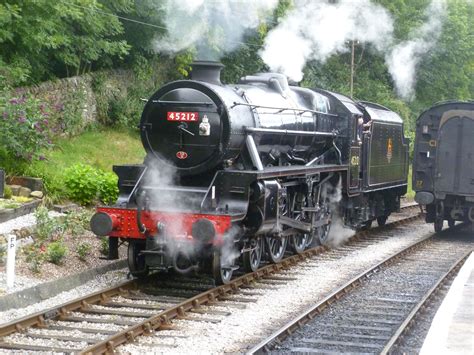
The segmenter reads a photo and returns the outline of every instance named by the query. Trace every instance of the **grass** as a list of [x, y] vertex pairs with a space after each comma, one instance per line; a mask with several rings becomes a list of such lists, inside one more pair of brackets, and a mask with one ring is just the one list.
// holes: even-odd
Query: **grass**
[[32, 162], [25, 171], [26, 174], [43, 178], [50, 197], [54, 200], [58, 200], [64, 198], [64, 188], [63, 179], [65, 169], [75, 164], [81, 163], [90, 165], [105, 171], [112, 171], [112, 166], [122, 164], [134, 164], [143, 162], [145, 154], [138, 132], [126, 129], [108, 128], [103, 128], [99, 130], [88, 131], [74, 138], [62, 138], [55, 142], [55, 148], [49, 151], [45, 152], [46, 160]]

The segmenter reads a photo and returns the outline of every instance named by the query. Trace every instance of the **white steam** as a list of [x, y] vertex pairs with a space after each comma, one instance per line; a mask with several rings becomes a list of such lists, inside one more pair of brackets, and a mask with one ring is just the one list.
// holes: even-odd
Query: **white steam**
[[441, 31], [446, 7], [446, 0], [433, 0], [425, 12], [427, 22], [411, 33], [409, 40], [395, 45], [393, 34], [393, 20], [389, 12], [383, 7], [368, 0], [341, 0], [336, 3], [331, 3], [327, 0], [295, 0], [295, 6], [267, 36], [264, 47], [260, 54], [262, 58], [272, 71], [281, 72], [296, 81], [301, 81], [305, 64], [310, 60], [316, 60], [323, 63], [332, 55], [339, 53], [347, 52], [351, 41], [370, 44], [376, 49], [384, 54], [389, 71], [393, 78], [398, 94], [405, 99], [413, 98], [414, 85], [416, 82], [416, 66], [427, 52], [434, 47]]
[[369, 0], [354, 1], [350, 0], [342, 0], [332, 5], [326, 1], [297, 0], [295, 6], [275, 29], [268, 34], [261, 56], [271, 70], [281, 72], [297, 82], [303, 78], [303, 68], [308, 60], [317, 60], [324, 63], [331, 55], [347, 51], [347, 41], [356, 40], [362, 43], [372, 43], [378, 50], [383, 50], [392, 37], [393, 29], [393, 22], [388, 12], [382, 6], [374, 4]]
[[428, 20], [420, 27], [413, 31], [410, 35], [411, 39], [398, 44], [386, 55], [386, 61], [391, 75], [394, 80], [395, 86], [398, 93], [403, 99], [412, 99], [414, 95], [414, 88], [416, 81], [416, 68], [422, 57], [434, 47], [441, 31], [446, 11], [446, 5], [445, 1], [439, 0], [433, 0], [425, 11], [425, 16]]
[[331, 225], [328, 236], [324, 244], [331, 247], [336, 247], [344, 243], [357, 232], [344, 224], [342, 217], [340, 215], [339, 204], [342, 199], [342, 182], [340, 177], [338, 184], [333, 187], [330, 183], [326, 183], [321, 190], [321, 198], [329, 204], [332, 215]]
[[278, 5], [278, 0], [222, 0], [216, 1], [194, 0], [165, 0], [159, 7], [164, 12], [165, 24], [168, 32], [166, 36], [155, 41], [154, 47], [157, 52], [174, 53], [196, 46], [198, 53], [198, 59], [217, 59], [224, 53], [234, 50], [240, 45], [247, 30], [257, 28], [262, 17], [272, 11]]

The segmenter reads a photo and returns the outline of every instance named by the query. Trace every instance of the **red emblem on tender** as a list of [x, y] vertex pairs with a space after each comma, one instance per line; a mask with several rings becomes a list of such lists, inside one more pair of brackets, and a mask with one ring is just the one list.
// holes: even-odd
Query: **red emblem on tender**
[[183, 151], [179, 151], [176, 153], [176, 157], [179, 159], [183, 160], [187, 158], [188, 156], [189, 155], [185, 152]]

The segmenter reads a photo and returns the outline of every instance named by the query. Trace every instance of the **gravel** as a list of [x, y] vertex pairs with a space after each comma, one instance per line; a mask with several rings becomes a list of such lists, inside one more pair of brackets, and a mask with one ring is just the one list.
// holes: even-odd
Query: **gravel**
[[0, 312], [0, 326], [15, 319], [59, 305], [89, 293], [101, 290], [105, 288], [110, 287], [127, 280], [128, 269], [120, 269], [122, 270], [111, 271], [99, 276], [92, 280], [78, 287], [65, 292], [61, 293], [56, 296], [42, 302], [26, 307], [19, 309], [12, 309], [4, 312]]
[[[410, 224], [409, 226], [397, 227], [397, 236], [393, 236], [359, 250], [352, 250], [346, 247], [343, 252], [336, 249], [321, 255], [310, 261], [305, 262], [293, 271], [288, 271], [286, 275], [297, 279], [279, 287], [267, 288], [263, 295], [253, 295], [255, 302], [245, 303], [246, 308], [238, 311], [233, 310], [232, 315], [221, 317], [215, 315], [211, 317], [222, 319], [219, 323], [193, 322], [185, 320], [173, 320], [173, 325], [179, 330], [179, 334], [187, 334], [183, 338], [160, 349], [160, 345], [163, 341], [163, 332], [157, 332], [155, 336], [145, 337], [140, 337], [136, 343], [120, 347], [118, 351], [124, 353], [160, 352], [173, 353], [211, 353], [242, 352], [250, 346], [271, 333], [315, 301], [377, 261], [381, 261], [386, 257], [431, 233], [431, 227], [423, 224]], [[392, 234], [393, 230], [387, 230], [379, 233]], [[260, 283], [256, 286], [265, 288], [264, 284]], [[153, 344], [158, 348], [152, 349], [149, 344]], [[241, 297], [247, 297], [242, 293]]]
[[[36, 224], [36, 219], [34, 213], [31, 213], [26, 215], [18, 217], [0, 224], [0, 234], [8, 234], [14, 231], [14, 230], [18, 230], [26, 227], [30, 227]], [[49, 214], [50, 217], [57, 217], [65, 215], [54, 211], [50, 211]]]
[[[387, 339], [398, 327], [414, 306], [434, 284], [465, 251], [470, 246], [463, 243], [454, 244], [451, 240], [438, 240], [428, 243], [391, 265], [372, 275], [358, 288], [336, 303], [283, 342], [278, 352], [287, 353], [303, 347], [315, 348], [319, 351], [335, 351], [343, 353], [352, 352], [362, 352], [368, 349], [374, 353], [382, 350], [386, 340], [380, 339], [364, 339], [354, 335], [360, 333], [373, 337], [383, 336]], [[376, 331], [358, 328], [363, 326], [379, 328]], [[436, 258], [437, 262], [434, 269], [429, 257]], [[413, 349], [409, 349], [406, 353], [416, 353]], [[392, 311], [387, 307], [397, 307]], [[407, 305], [407, 300], [414, 303]]]

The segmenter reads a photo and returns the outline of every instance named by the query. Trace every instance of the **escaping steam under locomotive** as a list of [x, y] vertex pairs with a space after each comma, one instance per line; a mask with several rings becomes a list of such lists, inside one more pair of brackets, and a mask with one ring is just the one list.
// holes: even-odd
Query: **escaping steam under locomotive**
[[213, 62], [196, 62], [193, 67], [191, 80], [180, 80], [163, 85], [146, 103], [140, 122], [141, 139], [147, 154], [143, 164], [113, 166], [119, 180], [119, 198], [115, 205], [98, 208], [91, 221], [92, 230], [96, 235], [109, 237], [110, 257], [117, 256], [118, 239], [128, 241], [128, 264], [133, 276], [143, 276], [152, 270], [198, 271], [211, 274], [218, 283], [228, 283], [235, 269], [256, 270], [264, 258], [277, 263], [287, 250], [298, 254], [315, 243], [325, 243], [333, 220], [337, 215], [350, 228], [368, 227], [374, 219], [382, 226], [390, 214], [400, 209], [400, 198], [407, 191], [408, 143], [404, 136], [403, 122], [397, 114], [382, 106], [367, 102], [356, 102], [345, 96], [320, 89], [311, 89], [289, 85], [285, 76], [275, 73], [261, 73], [241, 78], [238, 84], [223, 85], [220, 80], [221, 64]]

